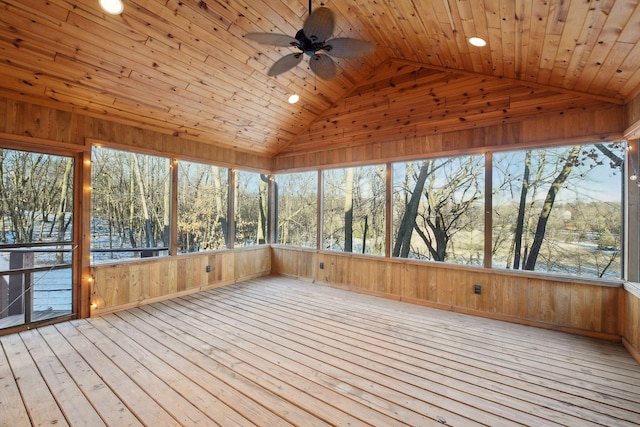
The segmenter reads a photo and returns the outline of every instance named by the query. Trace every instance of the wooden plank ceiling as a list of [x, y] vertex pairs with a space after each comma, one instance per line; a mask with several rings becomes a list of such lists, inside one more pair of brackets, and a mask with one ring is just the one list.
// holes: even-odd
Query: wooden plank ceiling
[[[375, 54], [358, 60], [336, 59], [340, 75], [330, 82], [314, 78], [306, 60], [294, 69], [275, 77], [266, 76], [270, 65], [293, 49], [260, 45], [243, 37], [249, 32], [270, 32], [294, 35], [308, 14], [307, 0], [125, 0], [124, 14], [115, 16], [102, 13], [97, 0], [0, 0], [0, 96], [39, 103], [46, 102], [87, 114], [267, 156], [317, 149], [319, 143], [350, 143], [361, 138], [376, 139], [375, 129], [385, 131], [384, 137], [415, 132], [438, 132], [471, 120], [488, 122], [562, 108], [581, 108], [601, 102], [621, 104], [637, 94], [640, 84], [640, 3], [628, 0], [431, 0], [331, 0], [313, 3], [313, 7], [327, 6], [337, 14], [335, 36], [367, 39], [376, 45]], [[466, 40], [473, 35], [488, 40], [486, 48], [472, 47]], [[300, 102], [292, 106], [285, 101], [294, 92], [302, 97]]]

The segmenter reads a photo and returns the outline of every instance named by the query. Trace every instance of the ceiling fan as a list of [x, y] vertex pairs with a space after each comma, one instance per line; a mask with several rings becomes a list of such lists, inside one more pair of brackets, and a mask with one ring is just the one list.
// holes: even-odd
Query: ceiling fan
[[331, 10], [325, 7], [320, 7], [311, 12], [311, 0], [309, 6], [309, 15], [303, 24], [303, 28], [298, 31], [294, 37], [282, 34], [266, 33], [247, 33], [246, 38], [260, 43], [278, 46], [298, 48], [299, 52], [289, 54], [276, 61], [268, 71], [268, 76], [276, 76], [294, 67], [301, 62], [303, 55], [309, 56], [309, 66], [313, 73], [323, 80], [330, 80], [336, 77], [337, 73], [335, 63], [331, 57], [342, 58], [355, 58], [362, 57], [372, 54], [375, 50], [374, 45], [366, 41], [350, 38], [336, 38], [327, 40], [333, 34], [335, 21], [334, 14]]

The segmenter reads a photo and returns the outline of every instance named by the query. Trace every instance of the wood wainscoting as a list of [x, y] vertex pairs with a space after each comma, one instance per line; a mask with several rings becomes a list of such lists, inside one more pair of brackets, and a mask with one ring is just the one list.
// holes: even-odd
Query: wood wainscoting
[[[502, 270], [476, 268], [446, 264], [337, 253], [279, 246], [272, 246], [272, 274], [308, 279], [321, 283], [356, 291], [449, 310], [610, 340], [621, 341], [625, 299], [622, 284], [600, 283], [586, 279], [553, 277], [535, 274]], [[474, 293], [474, 285], [481, 285], [481, 294]], [[627, 307], [627, 314], [633, 310]], [[636, 299], [636, 317], [638, 304]]]
[[623, 343], [632, 356], [640, 363], [640, 284], [636, 283], [624, 283], [625, 295], [624, 319], [623, 330]]
[[[236, 249], [158, 258], [120, 262], [116, 264], [99, 264], [92, 266], [92, 276], [94, 280], [92, 292], [92, 316], [99, 315], [199, 291], [266, 275], [270, 273], [270, 251], [268, 246], [262, 245]], [[211, 270], [207, 273], [207, 265]]]

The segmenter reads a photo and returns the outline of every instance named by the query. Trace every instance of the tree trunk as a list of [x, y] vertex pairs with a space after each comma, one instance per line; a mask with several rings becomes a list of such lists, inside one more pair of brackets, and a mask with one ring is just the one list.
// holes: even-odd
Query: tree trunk
[[268, 186], [268, 179], [267, 175], [261, 174], [259, 182], [259, 209], [258, 236], [257, 235], [258, 244], [262, 244], [266, 243], [267, 231], [268, 196], [267, 194]]
[[345, 252], [353, 252], [353, 192], [354, 168], [347, 168], [346, 171], [345, 181], [346, 185], [345, 191], [344, 206], [345, 240]]
[[215, 193], [215, 197], [216, 213], [217, 221], [221, 227], [224, 239], [225, 247], [229, 247], [229, 233], [227, 219], [228, 210], [223, 207], [222, 191], [222, 187], [220, 174], [222, 170], [219, 168], [214, 174]]
[[[129, 205], [128, 206], [128, 227], [123, 227], [123, 232], [126, 233], [128, 232], [128, 237], [132, 248], [138, 247], [135, 232], [136, 227], [135, 218], [135, 205], [134, 201], [135, 199], [134, 195], [135, 189], [134, 174], [129, 174], [129, 184], [127, 189], [129, 193], [128, 198]], [[126, 206], [123, 206], [123, 218], [126, 213]]]
[[364, 220], [363, 242], [362, 249], [362, 253], [365, 254], [366, 250], [366, 243], [368, 228], [368, 216], [365, 215]]
[[[73, 168], [73, 158], [68, 158], [65, 165], [65, 169], [62, 178], [59, 201], [56, 215], [57, 219], [57, 241], [64, 241], [66, 232], [66, 224], [68, 224], [65, 220], [65, 216], [67, 204], [67, 196], [70, 179]], [[56, 255], [56, 260], [59, 264], [64, 262], [64, 253], [59, 251]]]
[[609, 256], [607, 264], [606, 264], [602, 270], [598, 275], [598, 277], [602, 278], [609, 268], [613, 263], [616, 258], [620, 255], [620, 251], [616, 250]]
[[429, 174], [428, 161], [424, 161], [422, 165], [414, 188], [411, 193], [410, 199], [405, 209], [395, 242], [393, 252], [393, 257], [398, 257], [407, 258], [410, 250], [411, 235], [415, 226], [415, 221], [417, 216], [419, 204], [424, 186], [427, 178]]
[[599, 149], [602, 153], [610, 159], [612, 163], [612, 167], [619, 167], [623, 164], [624, 160], [624, 159], [616, 155], [616, 154], [603, 144], [595, 144], [595, 147]]
[[539, 217], [533, 242], [531, 246], [530, 252], [524, 267], [525, 270], [534, 270], [535, 265], [543, 242], [549, 217], [551, 213], [557, 194], [569, 176], [577, 161], [580, 150], [580, 146], [574, 146], [571, 151], [561, 171], [555, 179], [548, 191]]
[[169, 161], [167, 168], [168, 177], [165, 181], [163, 196], [163, 229], [162, 238], [164, 246], [170, 246], [170, 237], [171, 235], [170, 230], [171, 208], [171, 195], [172, 181], [173, 177], [171, 164]]
[[433, 258], [436, 261], [445, 261], [447, 254], [447, 247], [449, 239], [449, 235], [447, 230], [445, 227], [445, 222], [442, 216], [441, 212], [436, 212], [436, 225], [433, 229], [434, 236], [436, 241], [436, 252]]
[[524, 221], [526, 206], [527, 195], [529, 187], [529, 179], [531, 167], [531, 151], [527, 151], [525, 157], [524, 164], [525, 168], [524, 169], [522, 185], [515, 231], [514, 240], [514, 250], [513, 269], [519, 269], [520, 267], [522, 246], [522, 241], [524, 229]]
[[136, 154], [132, 154], [134, 162], [135, 173], [137, 184], [139, 191], [141, 204], [143, 212], [144, 224], [144, 228], [146, 240], [146, 247], [155, 247], [156, 245], [154, 236], [152, 231], [151, 222], [146, 200], [144, 185], [137, 155]]

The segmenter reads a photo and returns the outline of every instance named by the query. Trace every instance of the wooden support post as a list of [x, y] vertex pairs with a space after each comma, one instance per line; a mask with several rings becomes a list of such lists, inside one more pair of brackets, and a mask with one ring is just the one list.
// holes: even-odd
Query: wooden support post
[[[640, 192], [638, 174], [640, 171], [640, 145], [638, 139], [628, 141], [628, 159], [625, 176], [626, 194], [627, 199], [626, 206], [626, 240], [625, 279], [629, 281], [636, 282], [640, 282], [640, 211], [639, 207], [640, 201]], [[635, 175], [635, 180], [630, 179], [631, 175]]]
[[170, 195], [171, 200], [170, 207], [170, 213], [169, 218], [170, 224], [166, 224], [170, 234], [169, 241], [169, 255], [174, 256], [178, 254], [178, 192], [179, 170], [179, 162], [177, 158], [173, 158], [171, 161], [170, 175], [170, 184], [171, 188]]
[[228, 230], [228, 237], [227, 246], [229, 249], [233, 249], [235, 245], [235, 227], [236, 221], [235, 214], [235, 205], [237, 196], [236, 191], [236, 178], [237, 172], [235, 168], [230, 168], [228, 178], [229, 185], [228, 212], [228, 220], [227, 224]]
[[492, 153], [487, 152], [485, 155], [485, 203], [484, 207], [485, 211], [484, 218], [484, 259], [483, 264], [485, 268], [492, 268], [492, 243], [493, 237], [492, 230], [493, 208], [493, 201], [492, 197], [493, 191], [493, 170]]
[[[9, 276], [8, 303], [9, 304], [7, 312], [8, 316], [17, 315], [23, 315], [26, 309], [25, 304], [31, 300], [31, 298], [25, 298], [26, 294], [31, 292], [31, 282], [26, 280], [31, 278], [30, 274], [22, 274], [13, 274]], [[10, 269], [20, 269], [33, 267], [34, 255], [32, 252], [26, 252], [16, 251], [11, 253], [10, 258]]]
[[272, 174], [268, 174], [269, 180], [268, 195], [269, 205], [267, 225], [268, 233], [268, 238], [267, 243], [273, 244], [277, 243], [278, 238], [277, 234], [278, 226], [277, 222], [278, 218], [277, 211], [278, 197], [279, 197], [277, 185], [275, 181], [275, 176]]
[[81, 318], [91, 317], [91, 297], [94, 285], [91, 270], [91, 192], [91, 146], [87, 143], [82, 151], [76, 155], [74, 194], [74, 216], [73, 239], [75, 245], [73, 253], [74, 278], [74, 305], [73, 312]]
[[324, 187], [323, 172], [321, 168], [318, 171], [317, 204], [317, 226], [316, 245], [316, 249], [323, 250], [323, 235], [324, 231], [323, 218], [323, 205], [324, 200], [323, 195], [324, 191]]
[[[29, 325], [32, 321], [33, 307], [33, 274], [30, 272], [25, 272], [23, 278], [24, 276], [24, 292], [23, 296], [24, 312], [24, 323]], [[33, 261], [33, 254], [31, 254], [31, 258]]]
[[386, 163], [386, 175], [385, 179], [386, 184], [385, 221], [385, 257], [390, 258], [391, 256], [393, 237], [393, 207], [392, 203], [393, 197], [393, 177], [392, 179], [393, 168], [392, 163]]
[[9, 282], [4, 278], [7, 276], [0, 276], [0, 319], [4, 318], [8, 316], [9, 292]]

